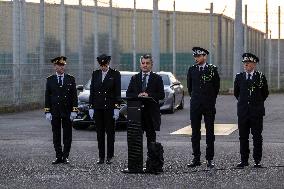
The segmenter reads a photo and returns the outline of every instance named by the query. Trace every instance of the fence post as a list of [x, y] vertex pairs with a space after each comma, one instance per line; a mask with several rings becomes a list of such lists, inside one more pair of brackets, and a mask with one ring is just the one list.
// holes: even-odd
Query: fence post
[[79, 21], [78, 28], [78, 37], [79, 41], [78, 46], [79, 44], [78, 48], [79, 64], [79, 83], [82, 83], [83, 81], [83, 68], [84, 70], [83, 63], [83, 25], [82, 8], [82, 0], [79, 0], [79, 12], [78, 17]]
[[20, 23], [20, 4], [19, 0], [14, 0], [13, 3], [13, 66], [12, 64], [13, 70], [13, 84], [14, 94], [13, 98], [14, 98], [15, 105], [19, 105], [20, 103], [20, 98], [19, 100], [20, 94], [20, 64]]
[[134, 0], [133, 16], [132, 23], [132, 37], [133, 35], [132, 43], [133, 47], [132, 45], [133, 49], [133, 71], [136, 71], [136, 0]]
[[277, 86], [278, 90], [281, 88], [280, 83], [280, 46], [281, 30], [281, 9], [279, 5], [278, 8], [278, 51], [277, 55], [278, 69], [278, 79]]
[[157, 72], [158, 71], [160, 70], [160, 24], [159, 15], [158, 4], [158, 0], [153, 0], [153, 5], [152, 22], [152, 49], [153, 63], [154, 61], [153, 67], [153, 71]]
[[173, 37], [172, 35], [173, 43], [173, 73], [176, 77], [176, 13], [175, 4], [175, 0], [174, 0], [173, 5]]
[[[112, 0], [109, 0], [109, 47], [108, 45], [109, 49], [109, 56], [112, 56], [112, 45], [113, 47], [112, 40], [112, 32], [113, 34], [112, 30], [113, 30], [112, 26], [113, 22], [112, 24], [113, 21], [112, 16]], [[111, 60], [111, 64], [110, 62], [111, 66], [113, 64]]]
[[60, 15], [60, 55], [66, 56], [65, 55], [65, 34], [66, 36], [65, 27], [65, 9], [64, 0], [61, 0], [60, 10], [61, 8]]
[[235, 77], [235, 76], [241, 69], [241, 56], [244, 51], [243, 37], [243, 33], [242, 14], [242, 0], [236, 0], [235, 16], [234, 29], [234, 57], [233, 76], [233, 82]]
[[44, 18], [45, 11], [44, 4], [44, 0], [40, 0], [40, 12], [39, 10], [40, 16], [40, 30], [39, 28], [40, 34], [39, 33], [40, 40], [39, 38], [40, 43], [39, 56], [39, 60], [41, 69], [40, 70], [43, 68], [44, 62], [45, 61], [44, 58], [44, 50], [45, 46], [44, 44], [45, 42], [44, 37], [45, 39], [44, 34], [45, 36], [44, 27], [45, 23], [44, 22], [45, 19]]
[[93, 23], [94, 27], [93, 27], [94, 43], [94, 67], [95, 69], [99, 67], [98, 66], [96, 58], [98, 55], [98, 27], [99, 29], [98, 17], [97, 0], [94, 0], [94, 6], [93, 19]]

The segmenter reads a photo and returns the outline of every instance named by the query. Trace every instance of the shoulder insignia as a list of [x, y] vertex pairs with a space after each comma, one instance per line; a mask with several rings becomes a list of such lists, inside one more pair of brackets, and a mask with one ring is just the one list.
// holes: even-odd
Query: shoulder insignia
[[74, 78], [76, 78], [74, 76], [70, 74], [66, 74], [66, 75], [71, 77]]
[[217, 66], [212, 64], [208, 64], [209, 67], [217, 68]]
[[45, 79], [48, 79], [52, 77], [54, 75], [50, 75]]

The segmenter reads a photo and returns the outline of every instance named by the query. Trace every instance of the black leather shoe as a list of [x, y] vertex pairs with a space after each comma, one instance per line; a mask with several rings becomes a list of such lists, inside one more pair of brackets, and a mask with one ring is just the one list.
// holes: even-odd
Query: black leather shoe
[[99, 161], [98, 159], [97, 164], [103, 164], [104, 163], [104, 159], [103, 158], [99, 158]]
[[56, 158], [53, 162], [52, 160], [52, 164], [57, 164], [62, 163], [62, 158]]
[[207, 160], [207, 162], [206, 163], [208, 168], [212, 168], [216, 165], [211, 161], [213, 160]]
[[249, 165], [247, 161], [240, 161], [242, 162], [238, 163], [236, 167], [239, 168], [244, 168], [244, 167]]
[[196, 159], [193, 159], [191, 163], [186, 165], [188, 166], [186, 167], [194, 167], [202, 165], [201, 164], [200, 160]]
[[130, 170], [127, 168], [124, 169], [120, 171], [123, 173], [132, 174], [142, 173], [146, 173], [142, 171], [144, 170]]
[[107, 164], [112, 164], [113, 162], [113, 158], [107, 158], [106, 163]]
[[67, 164], [69, 164], [70, 163], [68, 159], [69, 158], [63, 158], [62, 163]]
[[260, 163], [260, 161], [255, 161], [254, 168], [261, 168], [262, 166]]

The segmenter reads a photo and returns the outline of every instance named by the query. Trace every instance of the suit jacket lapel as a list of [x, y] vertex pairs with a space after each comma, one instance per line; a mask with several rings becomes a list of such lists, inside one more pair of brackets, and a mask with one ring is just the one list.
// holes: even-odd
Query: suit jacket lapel
[[152, 73], [154, 72], [150, 72], [150, 73], [147, 84], [146, 91], [150, 85], [151, 86], [153, 79], [153, 74]]
[[142, 90], [142, 73], [141, 71], [138, 75], [137, 79], [136, 83], [137, 81], [138, 88], [139, 92], [138, 90], [139, 94]]
[[252, 77], [252, 83], [256, 83], [254, 82], [256, 81], [258, 76], [257, 75], [256, 71], [255, 71]]
[[[106, 75], [105, 76], [104, 81], [103, 79], [103, 83], [108, 80], [108, 79], [111, 75], [111, 69], [110, 67]], [[102, 71], [101, 73], [101, 78], [102, 76]]]

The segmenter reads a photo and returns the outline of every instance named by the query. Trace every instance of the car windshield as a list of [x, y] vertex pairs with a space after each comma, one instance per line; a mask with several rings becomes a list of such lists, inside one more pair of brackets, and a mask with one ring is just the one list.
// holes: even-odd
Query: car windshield
[[166, 85], [170, 85], [170, 83], [169, 76], [165, 74], [160, 74], [161, 78], [162, 76], [163, 84]]
[[121, 75], [121, 90], [127, 90], [128, 88], [128, 86], [130, 82], [131, 78], [133, 75]]
[[90, 79], [85, 86], [86, 91], [87, 90], [90, 90], [91, 79]]
[[[133, 74], [122, 74], [121, 77], [121, 90], [127, 90], [128, 86], [130, 82], [131, 76], [132, 78]], [[90, 79], [85, 86], [86, 91], [87, 90], [90, 90], [91, 79]]]

